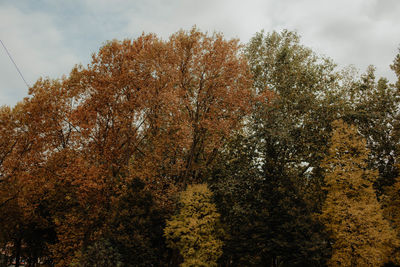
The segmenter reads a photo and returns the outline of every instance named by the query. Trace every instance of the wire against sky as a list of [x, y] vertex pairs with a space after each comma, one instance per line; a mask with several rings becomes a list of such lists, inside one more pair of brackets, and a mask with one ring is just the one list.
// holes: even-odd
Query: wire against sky
[[30, 87], [28, 83], [26, 81], [20, 70], [16, 64], [8, 50], [0, 38], [0, 41], [5, 50], [9, 57], [12, 62], [20, 75], [22, 79], [28, 88], [29, 89]]

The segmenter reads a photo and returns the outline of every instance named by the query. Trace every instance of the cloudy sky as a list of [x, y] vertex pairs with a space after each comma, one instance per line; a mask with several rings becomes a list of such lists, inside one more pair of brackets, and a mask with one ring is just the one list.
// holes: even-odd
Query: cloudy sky
[[[247, 42], [258, 30], [279, 31], [283, 29], [296, 30], [302, 37], [302, 43], [317, 52], [330, 57], [341, 66], [353, 64], [362, 72], [371, 64], [377, 66], [377, 75], [387, 77], [394, 82], [394, 75], [389, 67], [400, 47], [400, 0], [211, 0], [70, 0], [66, 1], [46, 0], [0, 0], [0, 38], [7, 47], [28, 83], [32, 85], [39, 77], [57, 78], [68, 73], [75, 64], [88, 64], [91, 55], [107, 40], [116, 39], [135, 38], [143, 32], [152, 32], [164, 38], [180, 29], [190, 29], [194, 24], [203, 31], [222, 31], [227, 38], [240, 38], [242, 42]], [[3, 48], [0, 45], [0, 105], [13, 105], [27, 95], [28, 90]]]

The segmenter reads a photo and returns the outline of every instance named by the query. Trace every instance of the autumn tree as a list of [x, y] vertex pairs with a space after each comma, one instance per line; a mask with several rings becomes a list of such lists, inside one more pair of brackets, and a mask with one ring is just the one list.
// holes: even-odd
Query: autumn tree
[[190, 33], [179, 32], [171, 37], [170, 41], [177, 53], [177, 65], [179, 73], [177, 81], [181, 97], [181, 111], [184, 115], [186, 125], [190, 125], [188, 153], [185, 157], [185, 165], [183, 179], [200, 179], [201, 170], [211, 163], [215, 154], [222, 145], [225, 138], [229, 136], [233, 130], [238, 129], [241, 125], [243, 117], [248, 114], [251, 97], [250, 85], [251, 87], [250, 73], [245, 58], [239, 52], [238, 40], [225, 41], [222, 34], [215, 34], [210, 37], [193, 29]]
[[0, 118], [2, 126], [0, 132], [1, 137], [0, 184], [0, 218], [3, 225], [0, 238], [2, 245], [6, 245], [6, 251], [16, 258], [16, 265], [19, 266], [19, 261], [22, 257], [29, 262], [27, 263], [36, 262], [38, 258], [44, 258], [49, 254], [47, 243], [54, 241], [54, 229], [48, 214], [41, 204], [41, 192], [45, 191], [44, 182], [45, 178], [40, 175], [43, 165], [43, 156], [41, 153], [47, 144], [40, 141], [39, 132], [37, 128], [36, 113], [29, 113], [29, 108], [30, 104], [29, 100], [25, 100], [19, 103], [12, 109], [6, 107], [2, 108]]
[[[289, 31], [256, 34], [245, 48], [236, 40], [226, 40], [221, 33], [206, 34], [194, 28], [188, 31], [180, 31], [163, 40], [152, 34], [144, 34], [132, 40], [106, 42], [93, 57], [88, 66], [75, 66], [69, 75], [60, 79], [40, 79], [30, 88], [29, 96], [12, 108], [0, 107], [0, 244], [12, 257], [26, 259], [33, 264], [38, 258], [56, 266], [75, 264], [91, 265], [98, 258], [100, 264], [153, 265], [173, 264], [175, 250], [166, 249], [163, 233], [166, 219], [177, 213], [176, 196], [189, 184], [207, 182], [213, 192], [213, 199], [228, 233], [219, 263], [235, 265], [259, 265], [266, 262], [277, 265], [322, 265], [329, 256], [324, 228], [311, 214], [319, 211], [324, 197], [321, 162], [328, 153], [327, 145], [331, 130], [331, 121], [339, 117], [357, 126], [371, 151], [367, 166], [379, 170], [379, 178], [374, 180], [378, 195], [396, 205], [397, 145], [400, 139], [398, 120], [399, 108], [398, 83], [392, 86], [386, 79], [376, 79], [372, 66], [361, 77], [349, 70], [337, 71], [331, 60], [319, 56], [301, 44], [299, 35]], [[213, 263], [221, 253], [220, 242], [213, 241], [217, 248]], [[398, 74], [399, 56], [391, 67]]]
[[345, 123], [341, 119], [333, 122], [333, 129], [328, 156], [323, 160], [322, 167], [326, 170], [325, 179], [327, 195], [323, 208], [321, 218], [332, 235], [333, 249], [332, 257], [327, 264], [331, 266], [382, 266], [387, 260], [394, 242], [394, 233], [387, 222], [383, 217], [381, 207], [378, 202], [372, 185], [377, 176], [377, 172], [367, 169], [367, 161], [369, 152], [366, 147], [366, 141], [359, 136], [356, 128]]
[[[395, 182], [392, 186], [388, 186], [386, 189], [386, 194], [383, 200], [384, 212], [385, 217], [389, 220], [390, 224], [395, 231], [397, 235], [397, 239], [400, 240], [400, 178], [397, 178]], [[400, 246], [397, 246], [393, 251], [389, 259], [392, 262], [400, 266]]]
[[212, 199], [212, 194], [205, 183], [204, 184], [189, 185], [187, 189], [180, 194], [179, 201], [180, 208], [178, 214], [172, 217], [167, 223], [165, 230], [165, 234], [168, 246], [179, 251], [183, 258], [183, 262], [180, 266], [217, 266], [217, 259], [221, 256], [223, 243], [221, 240], [222, 229], [220, 223], [220, 216]]
[[39, 162], [29, 175], [38, 177], [29, 180], [30, 188], [39, 187], [44, 190], [30, 190], [33, 194], [28, 198], [46, 204], [50, 212], [50, 220], [55, 226], [58, 241], [50, 245], [55, 263], [60, 266], [69, 264], [76, 252], [88, 247], [101, 237], [108, 226], [112, 200], [124, 196], [120, 188], [116, 186], [122, 178], [127, 184], [136, 179], [144, 181], [147, 189], [151, 190], [156, 204], [170, 215], [174, 209], [174, 196], [185, 184], [204, 179], [202, 173], [212, 164], [225, 139], [241, 126], [244, 118], [248, 113], [251, 96], [250, 85], [250, 74], [245, 58], [240, 54], [238, 40], [225, 40], [221, 34], [207, 35], [193, 28], [190, 32], [180, 31], [164, 42], [154, 35], [143, 35], [134, 40], [108, 42], [93, 57], [88, 67], [76, 66], [68, 77], [59, 81], [41, 80], [33, 86], [27, 106], [26, 121], [32, 128], [32, 137], [36, 136], [35, 143], [43, 145], [34, 150], [32, 158]]
[[207, 35], [194, 28], [190, 32], [181, 31], [171, 36], [169, 40], [163, 41], [152, 35], [143, 35], [135, 40], [115, 41], [109, 42], [94, 55], [92, 63], [86, 68], [78, 68], [72, 72], [66, 87], [78, 104], [71, 117], [72, 123], [82, 136], [81, 142], [87, 152], [86, 158], [110, 171], [110, 178], [124, 171], [130, 159], [135, 163], [131, 166], [136, 176], [146, 181], [149, 186], [159, 191], [160, 198], [166, 196], [160, 192], [170, 191], [174, 195], [174, 184], [184, 184], [192, 179], [201, 181], [201, 171], [211, 164], [224, 139], [235, 129], [239, 128], [249, 109], [250, 91], [250, 73], [245, 59], [239, 52], [240, 47], [237, 40], [226, 41], [221, 34]]

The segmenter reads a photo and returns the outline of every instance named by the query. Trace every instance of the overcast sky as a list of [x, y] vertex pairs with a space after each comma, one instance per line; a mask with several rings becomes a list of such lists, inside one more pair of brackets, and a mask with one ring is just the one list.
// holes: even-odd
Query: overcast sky
[[[46, 0], [0, 0], [0, 38], [6, 46], [29, 84], [31, 85], [40, 77], [58, 78], [68, 73], [75, 64], [88, 64], [91, 55], [107, 40], [116, 39], [135, 38], [143, 32], [147, 33], [152, 32], [164, 38], [180, 29], [190, 29], [194, 24], [202, 31], [216, 31], [223, 32], [226, 38], [240, 38], [241, 42], [246, 42], [257, 32], [263, 29], [269, 31], [286, 29], [295, 30], [302, 36], [302, 43], [320, 54], [328, 56], [341, 66], [352, 64], [362, 72], [371, 64], [376, 66], [378, 76], [384, 76], [394, 82], [394, 75], [389, 67], [400, 47], [400, 0], [238, 0], [117, 0], [70, 0], [66, 1]], [[3, 48], [0, 45], [0, 104], [13, 105], [27, 95], [28, 90]]]

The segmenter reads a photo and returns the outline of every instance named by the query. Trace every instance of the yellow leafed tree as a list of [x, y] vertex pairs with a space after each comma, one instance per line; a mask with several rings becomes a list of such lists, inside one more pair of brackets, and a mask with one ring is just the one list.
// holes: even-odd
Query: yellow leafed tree
[[327, 197], [323, 207], [321, 218], [332, 235], [332, 257], [328, 262], [328, 266], [382, 266], [387, 260], [396, 242], [394, 231], [390, 228], [389, 223], [384, 219], [381, 207], [376, 197], [373, 187], [373, 181], [378, 175], [376, 171], [368, 170], [366, 162], [369, 152], [366, 146], [366, 142], [358, 133], [356, 127], [348, 125], [341, 120], [333, 121], [333, 131], [329, 152], [321, 166], [326, 170], [325, 181]]
[[182, 267], [197, 266], [217, 266], [217, 260], [222, 254], [222, 249], [223, 243], [219, 237], [223, 234], [219, 219], [220, 215], [217, 211], [215, 204], [212, 201], [212, 193], [208, 188], [206, 184], [199, 184], [197, 185], [189, 185], [187, 189], [180, 194], [179, 203], [181, 207], [178, 214], [172, 217], [167, 223], [165, 230], [165, 234], [168, 246], [179, 251], [183, 258]]

